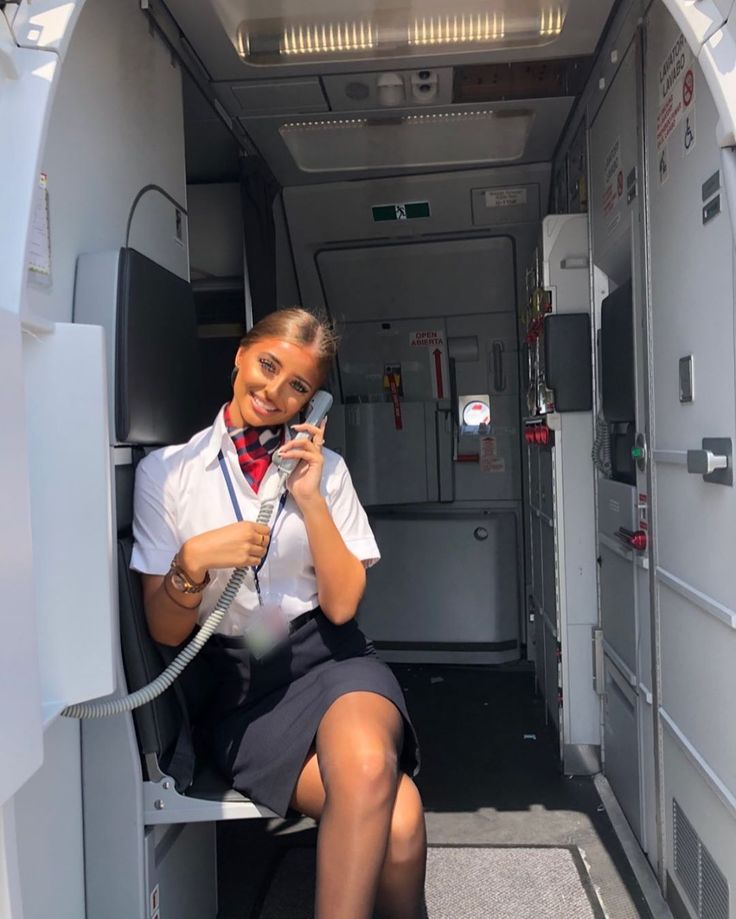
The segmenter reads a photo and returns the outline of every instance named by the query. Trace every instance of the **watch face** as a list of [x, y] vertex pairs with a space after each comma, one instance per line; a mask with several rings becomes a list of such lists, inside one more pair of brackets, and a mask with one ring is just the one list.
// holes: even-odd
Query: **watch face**
[[181, 592], [187, 592], [188, 588], [181, 574], [177, 571], [173, 571], [171, 575], [171, 582], [175, 589]]

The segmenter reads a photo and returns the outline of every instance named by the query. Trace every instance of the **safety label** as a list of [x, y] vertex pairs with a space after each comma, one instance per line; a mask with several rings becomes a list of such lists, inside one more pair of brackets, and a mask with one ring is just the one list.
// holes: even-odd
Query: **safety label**
[[431, 374], [434, 398], [443, 399], [448, 395], [445, 383], [445, 341], [444, 330], [418, 330], [410, 333], [410, 347], [420, 347], [429, 349]]
[[395, 429], [398, 431], [403, 429], [403, 423], [400, 397], [403, 396], [403, 391], [401, 379], [401, 364], [386, 364], [384, 367], [383, 386], [385, 391], [387, 391], [391, 400], [393, 407]]
[[479, 464], [481, 473], [505, 473], [505, 459], [497, 454], [497, 441], [495, 437], [491, 436], [485, 436], [480, 438]]
[[624, 177], [621, 160], [621, 154], [620, 137], [616, 139], [606, 155], [604, 166], [604, 187], [602, 200], [604, 216], [609, 217], [619, 203], [624, 191]]
[[34, 207], [29, 241], [28, 245], [27, 266], [31, 277], [37, 282], [49, 285], [51, 281], [51, 257], [50, 234], [48, 180], [46, 173], [40, 173], [38, 185], [35, 192]]
[[661, 64], [658, 71], [659, 87], [659, 100], [656, 123], [656, 147], [658, 151], [662, 149], [684, 116], [693, 104], [695, 90], [692, 54], [684, 37], [681, 33]]
[[527, 204], [527, 189], [523, 187], [507, 188], [487, 189], [484, 194], [485, 200], [485, 204], [487, 208], [498, 208], [520, 206]]

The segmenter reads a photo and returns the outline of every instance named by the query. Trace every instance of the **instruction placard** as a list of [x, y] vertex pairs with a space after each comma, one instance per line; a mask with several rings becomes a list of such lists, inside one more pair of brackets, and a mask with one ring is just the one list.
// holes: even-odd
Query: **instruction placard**
[[487, 474], [496, 473], [504, 473], [506, 469], [504, 458], [498, 455], [497, 450], [497, 439], [493, 436], [484, 436], [480, 438], [479, 462], [481, 473]]
[[442, 399], [449, 395], [445, 382], [446, 378], [445, 355], [446, 348], [444, 330], [418, 330], [410, 333], [410, 348], [426, 348], [430, 358], [430, 368], [434, 398]]
[[48, 182], [46, 173], [40, 173], [34, 201], [34, 209], [27, 255], [27, 265], [29, 276], [39, 283], [45, 285], [51, 285], [51, 258], [49, 208], [48, 195]]
[[514, 188], [507, 188], [487, 189], [484, 194], [485, 204], [487, 208], [498, 208], [522, 206], [527, 204], [527, 189], [524, 187], [516, 187]]
[[695, 85], [692, 53], [683, 35], [681, 33], [660, 65], [658, 73], [659, 85], [659, 103], [656, 122], [656, 143], [657, 151], [661, 151], [685, 114], [690, 111], [694, 101]]

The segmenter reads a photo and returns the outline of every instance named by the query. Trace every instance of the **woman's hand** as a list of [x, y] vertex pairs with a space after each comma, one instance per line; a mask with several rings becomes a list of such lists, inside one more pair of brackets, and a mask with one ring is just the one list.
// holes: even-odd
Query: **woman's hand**
[[179, 552], [179, 563], [192, 580], [200, 583], [205, 577], [208, 570], [221, 568], [248, 567], [258, 565], [267, 552], [270, 536], [269, 526], [248, 521], [242, 521], [202, 533], [186, 541]]
[[320, 497], [320, 485], [324, 463], [322, 451], [326, 418], [320, 425], [300, 424], [294, 425], [293, 429], [298, 432], [307, 432], [312, 439], [292, 439], [279, 448], [279, 455], [286, 459], [297, 459], [301, 460], [287, 482], [288, 489], [300, 508]]

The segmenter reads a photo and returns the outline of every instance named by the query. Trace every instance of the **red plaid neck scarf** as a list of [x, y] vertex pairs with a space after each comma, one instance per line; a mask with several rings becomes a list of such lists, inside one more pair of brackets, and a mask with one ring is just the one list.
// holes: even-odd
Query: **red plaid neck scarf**
[[237, 451], [240, 467], [246, 480], [253, 489], [257, 493], [262, 480], [271, 462], [272, 454], [282, 444], [284, 431], [283, 426], [275, 428], [259, 428], [249, 427], [241, 428], [233, 426], [228, 405], [224, 407], [224, 422]]

